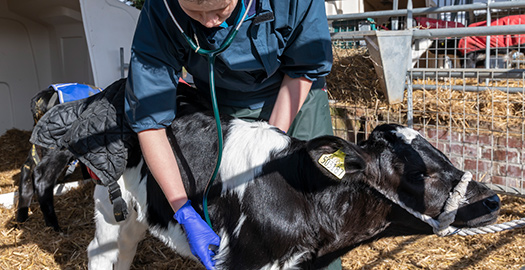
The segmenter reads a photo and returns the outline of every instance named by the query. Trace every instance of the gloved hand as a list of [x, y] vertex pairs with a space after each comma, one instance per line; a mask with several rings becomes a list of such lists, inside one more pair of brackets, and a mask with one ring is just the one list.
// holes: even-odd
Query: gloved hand
[[220, 243], [220, 238], [208, 225], [194, 209], [191, 205], [191, 201], [189, 200], [175, 213], [174, 217], [183, 227], [186, 233], [187, 238], [192, 252], [208, 270], [214, 269], [215, 264], [212, 258], [215, 254], [215, 251], [210, 249], [210, 245], [219, 247]]

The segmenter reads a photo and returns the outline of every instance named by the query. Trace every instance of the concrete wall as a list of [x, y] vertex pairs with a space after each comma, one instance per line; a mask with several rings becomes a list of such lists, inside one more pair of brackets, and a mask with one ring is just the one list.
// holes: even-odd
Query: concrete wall
[[139, 11], [116, 0], [0, 0], [0, 134], [11, 128], [30, 130], [33, 122], [29, 106], [30, 99], [38, 92], [53, 83], [68, 82], [85, 83], [104, 87], [121, 77], [119, 48], [124, 47], [124, 62], [129, 61], [131, 42]]
[[88, 54], [78, 2], [64, 0], [60, 1], [12, 0], [0, 0], [0, 60], [0, 134], [13, 127], [20, 129], [29, 130], [32, 126], [32, 119], [29, 106], [29, 102], [32, 96], [53, 82], [74, 81], [92, 83], [92, 76], [90, 71]]

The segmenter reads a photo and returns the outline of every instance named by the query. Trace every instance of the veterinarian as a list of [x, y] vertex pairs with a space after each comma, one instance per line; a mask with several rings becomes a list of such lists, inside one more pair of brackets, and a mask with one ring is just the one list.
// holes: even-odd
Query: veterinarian
[[[207, 248], [211, 245], [219, 246], [220, 239], [193, 209], [184, 189], [177, 163], [165, 131], [176, 116], [176, 92], [183, 67], [192, 75], [196, 87], [205, 95], [209, 96], [209, 71], [207, 58], [191, 49], [187, 41], [175, 24], [174, 18], [190, 39], [201, 48], [211, 50], [218, 48], [224, 43], [231, 29], [238, 25], [242, 14], [248, 13], [230, 47], [216, 57], [214, 70], [216, 94], [220, 113], [227, 114], [250, 121], [265, 120], [293, 137], [307, 139], [332, 133], [332, 128], [324, 77], [330, 72], [332, 61], [331, 43], [323, 0], [253, 0], [251, 7], [248, 0], [151, 0], [145, 1], [137, 26], [133, 42], [129, 73], [126, 88], [126, 114], [129, 124], [137, 134], [147, 164], [175, 213], [174, 217], [184, 228], [192, 251], [207, 269], [214, 269], [213, 251]], [[341, 260], [337, 260], [326, 269], [341, 269]]]

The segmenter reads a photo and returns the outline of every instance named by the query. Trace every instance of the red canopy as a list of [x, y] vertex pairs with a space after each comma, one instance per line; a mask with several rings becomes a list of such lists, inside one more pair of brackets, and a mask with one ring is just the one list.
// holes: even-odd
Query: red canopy
[[[462, 37], [458, 45], [458, 49], [460, 53], [466, 54], [475, 51], [484, 50], [486, 47], [486, 36], [476, 36], [472, 37]], [[525, 43], [525, 34], [521, 35], [501, 35], [491, 36], [490, 41], [490, 48], [503, 48], [516, 46]], [[495, 20], [491, 22], [491, 26], [508, 25], [514, 25], [525, 24], [525, 15], [512, 15]], [[481, 22], [474, 23], [468, 26], [470, 27], [488, 26], [486, 20]]]

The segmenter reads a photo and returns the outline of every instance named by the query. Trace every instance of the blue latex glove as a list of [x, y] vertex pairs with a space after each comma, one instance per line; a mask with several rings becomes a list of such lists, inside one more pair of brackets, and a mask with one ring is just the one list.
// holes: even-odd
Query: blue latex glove
[[220, 245], [220, 238], [208, 225], [194, 209], [191, 205], [191, 201], [189, 200], [175, 213], [174, 217], [183, 227], [186, 233], [187, 238], [192, 252], [208, 270], [214, 269], [215, 264], [212, 258], [215, 254], [215, 251], [210, 249], [210, 245], [213, 250]]

